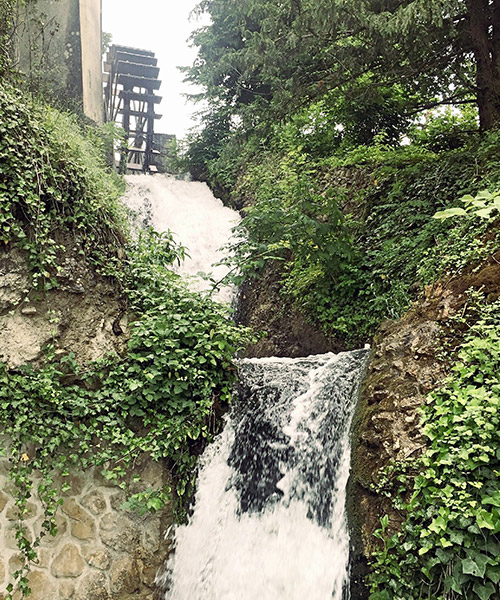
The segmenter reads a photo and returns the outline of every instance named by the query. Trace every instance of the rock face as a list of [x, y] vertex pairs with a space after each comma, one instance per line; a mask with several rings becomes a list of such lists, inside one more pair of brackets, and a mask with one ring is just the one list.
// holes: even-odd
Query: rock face
[[340, 342], [330, 339], [307, 321], [306, 317], [285, 300], [280, 291], [280, 285], [281, 273], [277, 270], [268, 269], [261, 280], [255, 281], [249, 281], [243, 284], [240, 294], [237, 320], [245, 325], [251, 326], [256, 331], [262, 331], [267, 333], [258, 342], [250, 346], [247, 350], [247, 356], [252, 357], [276, 356], [293, 358], [329, 352], [337, 352], [345, 350], [345, 346]]
[[[380, 525], [380, 517], [389, 514], [389, 528], [397, 529], [402, 517], [392, 510], [386, 498], [379, 497], [370, 488], [377, 480], [378, 472], [392, 460], [417, 456], [425, 446], [420, 431], [419, 409], [430, 391], [438, 387], [446, 372], [446, 366], [439, 357], [439, 350], [447, 333], [447, 322], [449, 317], [463, 312], [467, 302], [467, 290], [481, 290], [489, 300], [495, 300], [500, 294], [500, 252], [479, 270], [442, 284], [427, 287], [423, 298], [419, 301], [399, 320], [383, 324], [374, 340], [372, 354], [353, 426], [353, 453], [348, 495], [348, 510], [351, 528], [352, 550], [352, 600], [363, 600], [368, 597], [362, 581], [367, 571], [367, 559], [375, 548], [376, 540], [372, 534]], [[460, 339], [460, 333], [455, 330], [454, 335]], [[455, 338], [455, 345], [461, 340]]]
[[58, 259], [62, 269], [55, 276], [58, 283], [57, 289], [42, 293], [30, 290], [29, 270], [26, 258], [19, 250], [0, 247], [0, 359], [13, 368], [27, 362], [35, 362], [41, 355], [43, 346], [50, 342], [56, 342], [59, 352], [72, 351], [80, 362], [98, 359], [107, 353], [122, 351], [125, 336], [117, 336], [113, 330], [113, 324], [119, 323], [126, 331], [126, 318], [114, 285], [108, 280], [95, 274], [84, 263], [74, 242], [69, 240], [62, 240], [65, 250]]

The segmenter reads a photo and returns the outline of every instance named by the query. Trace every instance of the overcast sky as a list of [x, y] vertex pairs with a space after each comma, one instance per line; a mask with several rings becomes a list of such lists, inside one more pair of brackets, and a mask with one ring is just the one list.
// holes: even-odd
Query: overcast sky
[[193, 124], [191, 117], [197, 106], [186, 100], [181, 94], [194, 90], [182, 82], [183, 75], [177, 70], [176, 66], [186, 66], [192, 64], [196, 54], [195, 49], [189, 47], [187, 39], [192, 31], [203, 24], [195, 18], [190, 19], [189, 15], [199, 0], [103, 0], [103, 32], [111, 33], [113, 43], [154, 51], [158, 61], [162, 85], [159, 92], [163, 99], [157, 110], [164, 117], [155, 124], [155, 131], [175, 134], [181, 138]]

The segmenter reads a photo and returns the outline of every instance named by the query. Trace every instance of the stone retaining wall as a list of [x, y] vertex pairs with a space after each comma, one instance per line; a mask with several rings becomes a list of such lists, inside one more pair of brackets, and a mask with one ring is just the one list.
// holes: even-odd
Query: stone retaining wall
[[[149, 600], [155, 598], [154, 580], [157, 571], [165, 561], [168, 551], [168, 544], [165, 540], [165, 532], [172, 523], [171, 511], [166, 509], [155, 514], [140, 516], [120, 508], [124, 501], [124, 492], [116, 486], [112, 486], [97, 473], [91, 472], [87, 474], [76, 474], [68, 477], [69, 490], [65, 495], [56, 517], [58, 532], [55, 537], [48, 535], [41, 539], [38, 564], [34, 564], [29, 577], [32, 593], [29, 600]], [[19, 554], [15, 537], [16, 510], [12, 493], [12, 485], [8, 477], [8, 463], [6, 459], [0, 459], [0, 600], [4, 600], [10, 577], [20, 566]], [[141, 474], [142, 485], [156, 485], [168, 479], [168, 472], [157, 464], [145, 459], [136, 466], [136, 472]], [[28, 504], [29, 512], [26, 522], [31, 539], [39, 532], [44, 519], [41, 504], [33, 497]]]

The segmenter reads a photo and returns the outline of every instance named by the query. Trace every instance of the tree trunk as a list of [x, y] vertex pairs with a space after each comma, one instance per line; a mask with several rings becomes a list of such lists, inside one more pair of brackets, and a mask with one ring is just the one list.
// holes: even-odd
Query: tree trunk
[[500, 0], [483, 0], [466, 0], [469, 24], [469, 32], [476, 65], [476, 77], [477, 101], [479, 112], [481, 130], [489, 130], [500, 126], [500, 67], [499, 63], [500, 49]]

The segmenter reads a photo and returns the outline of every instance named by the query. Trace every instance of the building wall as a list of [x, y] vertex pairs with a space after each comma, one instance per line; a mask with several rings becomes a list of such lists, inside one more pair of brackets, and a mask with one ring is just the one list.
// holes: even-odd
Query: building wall
[[19, 19], [18, 31], [19, 63], [20, 70], [25, 73], [32, 89], [64, 106], [82, 110], [86, 116], [98, 123], [103, 122], [102, 92], [101, 39], [101, 0], [39, 0], [23, 6]]
[[82, 70], [83, 100], [84, 114], [99, 124], [103, 121], [102, 63], [101, 51], [102, 39], [101, 10], [101, 0], [80, 0], [80, 35], [82, 47]]

